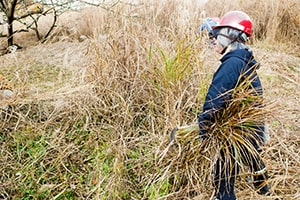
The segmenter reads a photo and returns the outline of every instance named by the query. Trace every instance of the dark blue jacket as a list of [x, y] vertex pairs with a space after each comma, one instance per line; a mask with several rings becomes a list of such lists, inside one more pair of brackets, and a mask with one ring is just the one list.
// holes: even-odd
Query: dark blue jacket
[[[236, 49], [224, 55], [221, 59], [221, 64], [215, 73], [206, 96], [205, 102], [203, 106], [203, 111], [199, 114], [198, 119], [199, 126], [200, 130], [200, 137], [205, 137], [207, 133], [207, 128], [211, 127], [215, 120], [215, 115], [218, 111], [223, 109], [226, 105], [226, 101], [231, 100], [231, 95], [230, 91], [238, 85], [239, 79], [242, 75], [247, 76], [251, 76], [251, 82], [253, 89], [254, 87], [258, 95], [262, 95], [262, 88], [261, 83], [257, 75], [256, 70], [258, 65], [253, 56], [252, 52], [246, 49]], [[263, 125], [258, 127], [262, 131], [258, 131], [259, 136], [263, 137], [263, 133], [264, 129]]]

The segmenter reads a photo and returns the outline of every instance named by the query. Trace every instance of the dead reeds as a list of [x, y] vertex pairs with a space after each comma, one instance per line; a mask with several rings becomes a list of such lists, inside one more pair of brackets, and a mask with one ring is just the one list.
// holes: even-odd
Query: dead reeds
[[[203, 16], [199, 16], [205, 7], [189, 4], [183, 5], [181, 1], [145, 1], [144, 4], [129, 4], [121, 3], [107, 9], [99, 8], [89, 10], [81, 19], [84, 24], [76, 26], [71, 35], [65, 30], [46, 43], [1, 57], [2, 72], [17, 95], [11, 110], [1, 112], [0, 129], [1, 158], [0, 196], [9, 199], [172, 199], [209, 199], [213, 191], [210, 181], [211, 164], [217, 159], [218, 149], [222, 148], [222, 140], [228, 139], [239, 148], [241, 141], [245, 141], [246, 135], [241, 135], [240, 129], [246, 129], [263, 118], [270, 126], [271, 141], [264, 147], [265, 152], [261, 155], [266, 161], [270, 176], [271, 194], [269, 198], [282, 197], [286, 199], [294, 199], [299, 197], [299, 150], [298, 101], [299, 91], [297, 85], [299, 70], [297, 57], [286, 56], [281, 52], [275, 55], [263, 50], [257, 52], [258, 61], [264, 63], [260, 70], [265, 91], [265, 107], [249, 106], [261, 102], [245, 91], [235, 94], [235, 100], [224, 113], [231, 117], [214, 125], [212, 138], [205, 143], [200, 143], [196, 126], [178, 131], [174, 142], [170, 144], [169, 138], [170, 130], [181, 125], [187, 125], [197, 120], [197, 115], [201, 110], [205, 94], [218, 59], [201, 41], [206, 38], [197, 38], [196, 31]], [[265, 199], [255, 194], [254, 189], [241, 178], [237, 187], [237, 196], [241, 199]], [[268, 115], [268, 103], [274, 100], [279, 101], [279, 109], [274, 112], [272, 117]], [[77, 38], [82, 34], [87, 36], [84, 41]]]

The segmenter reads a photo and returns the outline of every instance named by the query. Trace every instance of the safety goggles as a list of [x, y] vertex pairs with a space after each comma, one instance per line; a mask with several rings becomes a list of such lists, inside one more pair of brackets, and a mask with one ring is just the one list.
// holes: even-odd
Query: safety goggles
[[218, 34], [219, 36], [220, 28], [216, 28], [214, 29], [213, 29], [211, 33], [210, 33], [212, 38], [209, 39], [217, 39]]

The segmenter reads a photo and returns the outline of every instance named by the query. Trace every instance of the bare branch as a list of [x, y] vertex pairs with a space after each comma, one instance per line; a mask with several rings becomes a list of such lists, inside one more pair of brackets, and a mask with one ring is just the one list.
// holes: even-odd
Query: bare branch
[[[95, 2], [87, 0], [0, 0], [0, 12], [2, 11], [4, 15], [2, 20], [4, 24], [7, 24], [7, 34], [0, 34], [0, 37], [7, 37], [8, 45], [9, 46], [13, 45], [13, 36], [18, 33], [23, 32], [27, 32], [30, 30], [34, 31], [38, 40], [42, 40], [42, 42], [46, 40], [55, 28], [59, 16], [66, 11], [71, 10], [77, 10], [87, 6], [91, 6], [100, 7], [104, 9], [109, 10], [116, 5], [122, 1], [118, 0], [114, 0], [109, 3], [103, 4], [99, 3], [102, 1]], [[49, 28], [49, 30], [42, 36], [39, 31], [39, 23], [40, 17], [49, 14], [53, 14], [53, 21]], [[14, 30], [13, 28], [14, 20], [26, 26], [19, 30]], [[44, 10], [45, 7], [48, 10]]]

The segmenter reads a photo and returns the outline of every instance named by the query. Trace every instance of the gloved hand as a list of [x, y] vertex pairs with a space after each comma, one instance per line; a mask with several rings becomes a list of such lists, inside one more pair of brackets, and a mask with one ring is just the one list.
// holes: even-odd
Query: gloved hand
[[173, 129], [172, 130], [170, 134], [170, 142], [174, 141], [176, 132], [178, 129], [177, 127]]
[[209, 136], [207, 132], [203, 130], [200, 130], [199, 133], [199, 138], [200, 142], [203, 142], [209, 139]]

